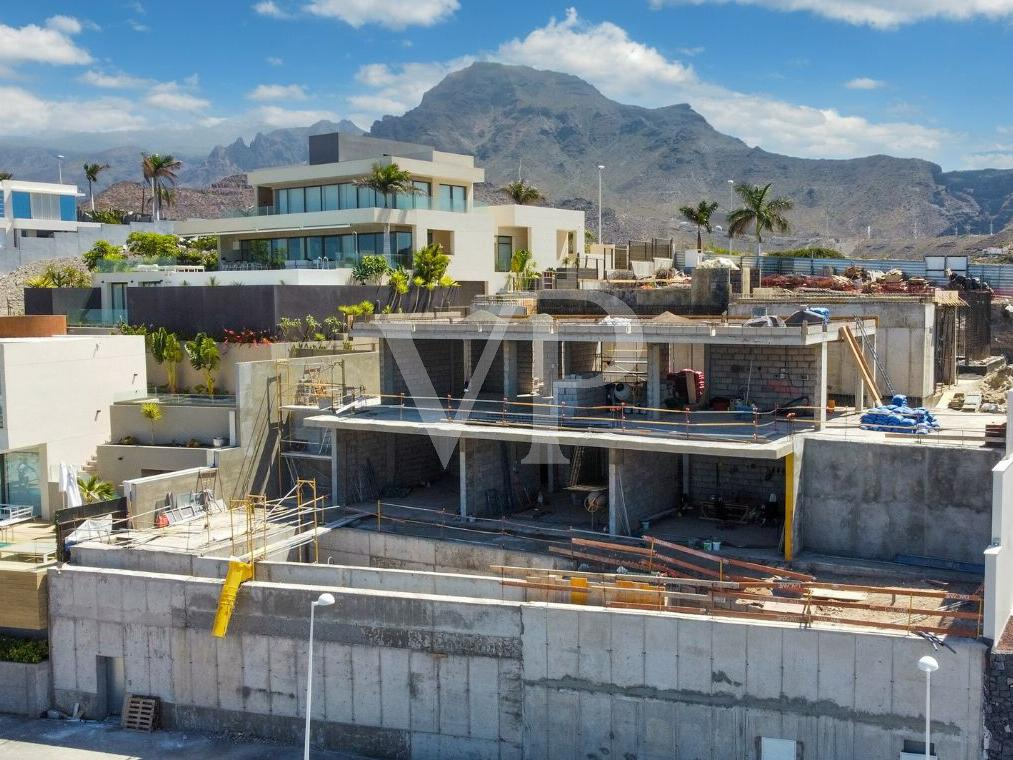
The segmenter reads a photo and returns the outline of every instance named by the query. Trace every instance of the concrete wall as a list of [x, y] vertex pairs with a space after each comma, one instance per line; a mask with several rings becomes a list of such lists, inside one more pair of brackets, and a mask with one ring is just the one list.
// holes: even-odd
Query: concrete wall
[[49, 660], [36, 664], [0, 662], [0, 684], [4, 684], [0, 691], [0, 713], [8, 713], [36, 718], [41, 716], [50, 706], [50, 665]]
[[625, 451], [617, 449], [609, 449], [610, 465], [610, 490], [609, 499], [610, 531], [618, 534], [638, 533], [640, 520], [654, 514], [676, 506], [680, 491], [680, 456], [644, 451]]
[[984, 550], [985, 566], [985, 581], [984, 636], [998, 642], [1013, 610], [1013, 456], [1006, 456], [996, 464], [992, 472], [991, 537], [990, 545]]
[[111, 440], [117, 442], [126, 436], [132, 436], [142, 443], [149, 444], [154, 436], [154, 444], [161, 445], [176, 443], [182, 444], [191, 439], [196, 439], [208, 446], [215, 437], [221, 437], [227, 442], [234, 437], [236, 408], [229, 406], [159, 404], [163, 417], [153, 424], [143, 416], [141, 403], [124, 404], [115, 404], [110, 407], [111, 429]]
[[[539, 489], [539, 466], [521, 463], [531, 447], [526, 444], [511, 443], [482, 439], [461, 439], [458, 444], [463, 455], [464, 486], [466, 514], [474, 516], [501, 517], [504, 511], [509, 512], [508, 494], [512, 494], [514, 510], [528, 506], [522, 490], [533, 498]], [[501, 509], [490, 508], [486, 493], [494, 489]]]
[[992, 541], [992, 492], [985, 484], [992, 482], [992, 470], [1001, 455], [996, 450], [959, 448], [905, 443], [854, 442], [807, 437], [802, 458], [800, 509], [805, 549], [816, 552], [890, 561], [899, 553], [981, 564], [983, 551]]
[[207, 448], [192, 448], [173, 446], [152, 446], [111, 444], [98, 446], [96, 470], [100, 478], [118, 486], [126, 481], [142, 478], [145, 474], [166, 473], [195, 468], [214, 466], [214, 450]]
[[820, 347], [793, 348], [773, 346], [734, 346], [712, 345], [707, 347], [708, 362], [705, 378], [707, 397], [747, 398], [764, 412], [803, 396], [810, 400], [799, 404], [809, 406], [818, 405], [820, 364], [819, 357]]
[[[414, 487], [441, 477], [444, 471], [432, 442], [427, 436], [409, 435], [395, 435], [378, 432], [339, 431], [337, 433], [337, 479], [334, 489], [334, 503], [343, 505], [376, 497], [365, 495], [372, 488], [381, 490], [389, 486], [405, 486]], [[368, 473], [371, 466], [374, 479], [371, 483]]]
[[[853, 298], [834, 302], [821, 301], [817, 304], [830, 309], [832, 317], [852, 316], [877, 317], [876, 351], [896, 392], [919, 399], [927, 398], [934, 393], [935, 306], [932, 302], [917, 300], [877, 300], [873, 298]], [[828, 345], [828, 394], [850, 396], [854, 394], [857, 369], [852, 356], [844, 341]], [[798, 300], [745, 300], [729, 304], [729, 316], [750, 316], [756, 306], [765, 306], [769, 313], [786, 316], [798, 309], [801, 303], [811, 303], [800, 296]], [[886, 393], [884, 378], [876, 378], [881, 392]]]
[[[407, 403], [411, 403], [411, 392], [409, 378], [414, 383], [425, 378], [432, 384], [435, 395], [442, 398], [449, 394], [458, 399], [462, 394], [464, 386], [464, 346], [461, 340], [425, 340], [416, 342], [404, 339], [393, 339], [380, 341], [380, 387], [383, 394], [395, 397], [404, 392]], [[411, 368], [399, 366], [391, 346], [399, 352], [416, 350], [424, 369], [424, 376], [413, 377]], [[473, 348], [473, 362], [477, 363], [480, 351]], [[383, 403], [398, 403], [397, 398], [385, 398]], [[432, 399], [427, 403], [436, 403]]]
[[326, 587], [337, 603], [317, 613], [312, 743], [370, 756], [392, 758], [690, 758], [758, 760], [759, 737], [796, 740], [805, 758], [896, 760], [906, 740], [918, 741], [923, 731], [924, 677], [913, 664], [926, 653], [940, 661], [932, 692], [933, 738], [939, 758], [978, 760], [982, 746], [982, 694], [985, 646], [958, 638], [937, 651], [918, 637], [795, 628], [661, 613], [459, 598], [313, 585], [249, 582], [241, 589], [226, 639], [213, 640], [208, 634], [218, 602], [220, 582], [199, 578], [68, 566], [52, 573], [54, 703], [63, 710], [79, 702], [90, 718], [107, 711], [100, 657], [123, 657], [127, 691], [161, 697], [165, 725], [184, 729], [246, 732], [296, 742], [301, 740], [308, 604]]
[[90, 249], [99, 240], [104, 240], [118, 246], [125, 244], [127, 236], [133, 232], [152, 232], [171, 233], [173, 229], [173, 222], [143, 223], [136, 222], [124, 225], [102, 224], [80, 224], [75, 232], [55, 232], [53, 238], [17, 237], [17, 247], [9, 247], [0, 261], [0, 274], [10, 273], [20, 266], [60, 258], [77, 258]]

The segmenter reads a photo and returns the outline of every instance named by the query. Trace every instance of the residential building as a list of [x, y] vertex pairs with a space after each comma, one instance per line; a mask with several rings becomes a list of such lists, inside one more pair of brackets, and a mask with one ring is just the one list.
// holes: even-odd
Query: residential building
[[4, 234], [0, 238], [0, 248], [17, 248], [22, 238], [51, 238], [58, 232], [76, 232], [78, 228], [77, 209], [78, 190], [77, 185], [11, 180], [0, 180], [0, 230]]
[[[428, 244], [439, 243], [452, 260], [447, 272], [458, 281], [483, 281], [494, 291], [507, 285], [512, 253], [523, 248], [531, 252], [535, 269], [555, 267], [584, 252], [584, 214], [580, 211], [510, 204], [485, 206], [475, 202], [475, 186], [485, 180], [484, 169], [476, 167], [472, 156], [442, 152], [428, 146], [337, 133], [310, 137], [309, 164], [261, 169], [247, 175], [256, 192], [257, 206], [254, 214], [223, 219], [187, 220], [175, 225], [179, 235], [218, 235], [223, 272], [214, 275], [220, 284], [235, 281], [258, 285], [278, 277], [261, 273], [237, 276], [236, 270], [301, 269], [298, 280], [307, 284], [347, 284], [352, 269], [364, 255], [386, 255], [391, 265], [411, 268], [413, 252]], [[356, 182], [369, 174], [375, 164], [395, 164], [412, 174], [414, 192], [387, 198]], [[201, 277], [188, 273], [164, 277], [166, 285], [185, 279], [192, 285], [202, 284]], [[390, 229], [386, 247], [383, 234]]]

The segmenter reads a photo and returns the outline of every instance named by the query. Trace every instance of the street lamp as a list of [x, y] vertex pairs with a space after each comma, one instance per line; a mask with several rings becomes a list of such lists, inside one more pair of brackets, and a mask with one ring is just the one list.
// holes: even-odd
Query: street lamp
[[[732, 208], [734, 204], [733, 194], [734, 188], [734, 180], [730, 179], [727, 181], [729, 188], [729, 204], [726, 217], [732, 213]], [[732, 233], [731, 224], [728, 222], [728, 239], [729, 243], [728, 247], [730, 252], [733, 248], [732, 243]]]
[[311, 602], [309, 639], [307, 665], [307, 687], [306, 691], [304, 751], [304, 760], [310, 760], [310, 743], [312, 700], [313, 649], [314, 614], [316, 606], [324, 607], [333, 605], [335, 601], [334, 595], [324, 592], [317, 599]]
[[923, 656], [917, 663], [919, 669], [925, 673], [926, 677], [925, 718], [925, 735], [924, 752], [926, 760], [931, 757], [930, 750], [930, 692], [931, 674], [939, 668], [937, 660], [931, 656]]
[[605, 168], [605, 165], [597, 165], [598, 173], [598, 243], [603, 245], [602, 220], [602, 173]]
[[58, 165], [59, 184], [63, 184], [62, 175], [62, 162], [66, 156], [62, 155], [57, 155]]

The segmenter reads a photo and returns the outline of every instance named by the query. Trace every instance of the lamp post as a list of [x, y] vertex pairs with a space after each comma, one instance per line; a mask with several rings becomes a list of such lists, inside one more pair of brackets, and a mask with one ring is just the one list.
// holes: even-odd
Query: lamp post
[[923, 656], [917, 663], [919, 669], [925, 673], [926, 677], [925, 710], [925, 732], [924, 753], [926, 760], [931, 757], [930, 748], [930, 693], [931, 673], [939, 669], [939, 665], [936, 659], [930, 656]]
[[602, 173], [605, 168], [605, 165], [597, 165], [598, 173], [598, 243], [603, 245], [602, 220]]
[[[734, 204], [733, 194], [734, 190], [734, 180], [731, 179], [727, 180], [729, 188], [729, 204], [726, 217], [732, 213], [732, 208]], [[728, 245], [729, 251], [733, 251], [732, 238], [732, 231], [731, 224], [727, 223]]]
[[308, 652], [307, 665], [307, 686], [306, 691], [304, 751], [304, 760], [310, 760], [310, 744], [312, 701], [313, 648], [314, 616], [316, 606], [324, 607], [334, 605], [335, 597], [329, 593], [321, 593], [317, 599], [311, 602]]
[[63, 184], [62, 175], [62, 162], [66, 156], [63, 155], [57, 155], [58, 165], [58, 170], [59, 184]]

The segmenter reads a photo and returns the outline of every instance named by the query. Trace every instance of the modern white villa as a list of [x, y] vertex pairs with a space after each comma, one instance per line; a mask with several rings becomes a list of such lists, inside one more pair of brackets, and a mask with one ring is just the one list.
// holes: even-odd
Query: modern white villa
[[12, 179], [0, 181], [0, 248], [18, 248], [23, 240], [30, 238], [52, 238], [58, 232], [74, 232], [78, 231], [77, 207], [78, 189], [76, 185], [25, 181]]
[[[448, 273], [459, 281], [485, 281], [488, 291], [500, 290], [507, 282], [512, 252], [522, 248], [531, 251], [536, 269], [551, 268], [584, 251], [584, 212], [510, 203], [488, 206], [476, 205], [473, 186], [484, 181], [485, 171], [475, 165], [473, 156], [442, 152], [428, 146], [336, 133], [309, 137], [309, 164], [256, 170], [247, 176], [256, 193], [257, 207], [252, 215], [215, 219], [193, 219], [175, 223], [175, 232], [182, 236], [218, 235], [223, 272], [212, 273], [218, 283], [278, 284], [278, 268], [289, 270], [282, 275], [287, 284], [348, 284], [352, 269], [363, 256], [385, 254], [383, 235], [388, 224], [390, 265], [411, 267], [413, 252], [430, 243], [440, 243], [451, 259]], [[399, 195], [389, 207], [387, 199], [355, 183], [377, 164], [396, 164], [413, 175], [416, 193]], [[169, 273], [146, 277], [146, 283], [182, 284], [199, 285], [211, 274]]]

